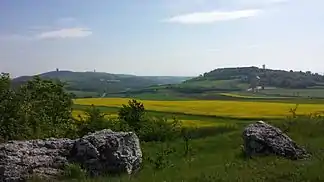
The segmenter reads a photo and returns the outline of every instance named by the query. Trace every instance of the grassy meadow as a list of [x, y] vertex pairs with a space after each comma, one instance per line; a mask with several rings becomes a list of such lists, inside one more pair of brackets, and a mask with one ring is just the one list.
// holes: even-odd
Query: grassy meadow
[[[242, 142], [241, 135], [244, 127], [248, 122], [234, 130], [214, 132], [212, 136], [193, 139], [189, 141], [190, 151], [188, 155], [184, 155], [185, 151], [185, 141], [178, 140], [165, 143], [153, 142], [145, 143], [141, 143], [144, 158], [142, 170], [131, 176], [126, 175], [116, 176], [103, 176], [95, 178], [88, 178], [82, 175], [77, 181], [90, 182], [104, 182], [108, 181], [115, 182], [124, 182], [128, 181], [139, 182], [232, 182], [294, 182], [315, 182], [324, 180], [324, 175], [322, 171], [324, 167], [324, 156], [323, 152], [324, 144], [324, 121], [309, 120], [306, 118], [305, 120], [301, 119], [296, 124], [291, 127], [287, 134], [293, 138], [298, 144], [305, 147], [312, 155], [311, 159], [297, 161], [293, 161], [279, 157], [270, 156], [266, 157], [257, 157], [249, 159], [245, 158], [242, 154]], [[279, 127], [282, 127], [281, 123], [271, 123]], [[76, 181], [75, 179], [67, 180], [66, 182]], [[168, 153], [165, 151], [173, 151]]]
[[[173, 101], [141, 100], [150, 115], [170, 118], [175, 117], [181, 121], [184, 127], [199, 128], [203, 134], [189, 141], [189, 153], [184, 156], [186, 145], [182, 139], [168, 142], [142, 142], [143, 160], [143, 166], [139, 173], [131, 176], [126, 175], [118, 176], [104, 176], [93, 178], [88, 178], [83, 175], [76, 181], [93, 182], [101, 182], [105, 181], [118, 182], [130, 181], [137, 182], [250, 182], [270, 182], [303, 181], [307, 182], [324, 181], [324, 175], [322, 171], [324, 167], [324, 157], [323, 153], [324, 143], [324, 118], [311, 119], [306, 116], [301, 116], [289, 129], [287, 134], [300, 145], [305, 147], [312, 155], [310, 159], [299, 161], [293, 161], [286, 159], [272, 156], [247, 159], [242, 154], [242, 132], [247, 125], [256, 121], [262, 119], [282, 129], [287, 128], [287, 116], [291, 116], [290, 109], [295, 108], [296, 103], [282, 102], [276, 98], [267, 102], [263, 101], [221, 100], [184, 100]], [[75, 117], [79, 115], [83, 116], [83, 110], [93, 104], [103, 112], [108, 114], [107, 118], [114, 118], [122, 104], [127, 104], [129, 98], [90, 98], [88, 99], [76, 99], [73, 113]], [[324, 105], [320, 100], [314, 104], [303, 102], [298, 106], [297, 114], [304, 115], [312, 113], [319, 113], [324, 111]], [[66, 182], [75, 181], [67, 179]], [[235, 95], [227, 95], [234, 97]]]

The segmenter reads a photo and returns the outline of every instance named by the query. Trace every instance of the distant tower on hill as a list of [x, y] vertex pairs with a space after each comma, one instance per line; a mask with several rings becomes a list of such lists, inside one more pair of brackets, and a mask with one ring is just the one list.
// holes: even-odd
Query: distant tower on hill
[[265, 80], [267, 76], [266, 73], [266, 65], [264, 64], [262, 66], [263, 70], [263, 74], [262, 78], [264, 79], [261, 79], [261, 89], [264, 90], [265, 88]]

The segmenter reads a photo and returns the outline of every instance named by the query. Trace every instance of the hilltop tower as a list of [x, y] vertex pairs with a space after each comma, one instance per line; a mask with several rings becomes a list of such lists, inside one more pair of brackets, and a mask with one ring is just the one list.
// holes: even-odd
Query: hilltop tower
[[263, 74], [262, 72], [261, 86], [261, 89], [264, 90], [265, 88], [265, 84], [264, 84], [266, 77], [266, 66], [264, 63], [262, 66], [263, 71], [262, 69]]

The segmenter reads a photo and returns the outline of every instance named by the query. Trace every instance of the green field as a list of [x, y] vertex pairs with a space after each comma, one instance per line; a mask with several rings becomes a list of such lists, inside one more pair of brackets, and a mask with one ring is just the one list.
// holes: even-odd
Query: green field
[[248, 84], [240, 83], [240, 81], [238, 80], [232, 79], [234, 80], [204, 80], [192, 82], [185, 82], [180, 85], [181, 87], [194, 88], [208, 88], [225, 89], [246, 89], [248, 88]]
[[[176, 182], [180, 181], [189, 182], [248, 182], [252, 181], [259, 182], [311, 181], [323, 181], [324, 156], [322, 150], [324, 146], [324, 118], [316, 120], [301, 116], [289, 129], [287, 134], [299, 144], [306, 147], [312, 154], [311, 159], [300, 161], [293, 161], [286, 159], [272, 156], [247, 159], [242, 154], [242, 132], [247, 125], [261, 119], [283, 129], [286, 127], [287, 117], [292, 115], [289, 111], [299, 103], [297, 114], [302, 115], [313, 113], [320, 113], [324, 111], [324, 102], [320, 99], [313, 99], [293, 98], [282, 96], [268, 96], [239, 92], [225, 93], [215, 92], [214, 94], [219, 96], [223, 99], [215, 100], [183, 99], [171, 98], [163, 100], [163, 96], [145, 95], [138, 97], [145, 107], [150, 116], [169, 118], [176, 118], [184, 123], [184, 127], [198, 128], [200, 135], [190, 140], [190, 155], [184, 155], [185, 142], [180, 139], [168, 142], [141, 142], [144, 158], [142, 170], [133, 176], [122, 175], [117, 177], [113, 176], [104, 176], [93, 178], [81, 178], [77, 181], [94, 182], [110, 181], [115, 182], [120, 181], [149, 182], [153, 181], [160, 182]], [[74, 100], [74, 112], [81, 112], [93, 104], [103, 112], [115, 116], [122, 104], [126, 104], [130, 98], [91, 98]], [[165, 149], [175, 151], [159, 158]], [[166, 165], [160, 169], [156, 168], [160, 161]]]
[[320, 88], [316, 89], [282, 89], [278, 88], [280, 89], [264, 90], [262, 90], [261, 93], [269, 95], [278, 96], [284, 96], [293, 97], [291, 96], [306, 97], [323, 98], [324, 98], [324, 89]]
[[[283, 158], [270, 156], [266, 157], [257, 157], [250, 159], [245, 158], [242, 154], [241, 147], [242, 143], [241, 136], [243, 129], [249, 122], [232, 129], [225, 130], [213, 131], [210, 136], [194, 139], [190, 141], [191, 152], [185, 156], [184, 151], [185, 146], [184, 142], [180, 140], [165, 143], [151, 142], [141, 144], [144, 157], [144, 162], [143, 167], [138, 174], [131, 176], [126, 175], [117, 177], [111, 176], [104, 176], [96, 178], [82, 178], [77, 181], [94, 182], [102, 182], [107, 181], [118, 182], [122, 181], [147, 182], [155, 181], [160, 182], [166, 181], [171, 182], [176, 182], [180, 181], [189, 182], [248, 182], [252, 181], [259, 182], [275, 182], [298, 181], [322, 181], [324, 177], [322, 170], [324, 167], [324, 156], [323, 152], [324, 144], [324, 122], [318, 122], [307, 120], [301, 120], [290, 128], [288, 135], [292, 137], [299, 144], [306, 147], [308, 151], [312, 153], [312, 157], [310, 159], [298, 161], [293, 161]], [[171, 149], [175, 152], [164, 156], [162, 161], [166, 163], [162, 169], [156, 169], [157, 164], [147, 159], [156, 159], [159, 154], [166, 149]], [[279, 122], [272, 122], [278, 126], [283, 126]], [[65, 180], [73, 182], [73, 180]]]

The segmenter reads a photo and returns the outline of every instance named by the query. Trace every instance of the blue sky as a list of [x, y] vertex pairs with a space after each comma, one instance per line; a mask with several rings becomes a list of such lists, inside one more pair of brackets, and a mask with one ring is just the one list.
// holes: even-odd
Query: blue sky
[[220, 67], [247, 66], [260, 66], [265, 63], [269, 68], [281, 69], [308, 70], [324, 73], [324, 19], [324, 0], [151, 0], [98, 0], [94, 1], [86, 0], [1, 0], [0, 5], [0, 71], [10, 73], [14, 76], [35, 74], [53, 70], [59, 68], [63, 70], [86, 71], [94, 70], [113, 73], [123, 73], [141, 75], [187, 75], [194, 76]]

